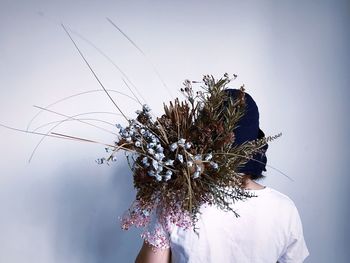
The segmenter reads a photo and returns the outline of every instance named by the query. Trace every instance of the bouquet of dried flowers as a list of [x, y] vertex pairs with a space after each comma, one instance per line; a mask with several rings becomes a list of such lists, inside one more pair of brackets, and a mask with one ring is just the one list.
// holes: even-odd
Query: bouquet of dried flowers
[[[234, 100], [225, 92], [226, 86], [232, 80], [227, 73], [221, 79], [215, 80], [213, 76], [205, 75], [203, 79], [204, 86], [198, 91], [194, 92], [193, 85], [199, 82], [186, 80], [181, 91], [185, 96], [185, 100], [181, 102], [177, 98], [168, 105], [164, 105], [164, 114], [156, 119], [152, 118], [151, 110], [148, 105], [144, 104], [141, 110], [136, 110], [137, 118], [129, 119], [126, 128], [118, 123], [119, 137], [114, 146], [109, 148], [111, 155], [97, 160], [100, 164], [111, 161], [116, 160], [115, 155], [119, 150], [126, 150], [128, 162], [132, 171], [134, 186], [137, 192], [135, 201], [121, 220], [123, 229], [127, 229], [132, 225], [139, 227], [147, 227], [151, 220], [151, 215], [157, 211], [157, 218], [185, 228], [193, 227], [196, 231], [195, 227], [202, 204], [215, 205], [224, 210], [231, 211], [237, 215], [230, 205], [230, 201], [243, 200], [254, 196], [242, 188], [243, 180], [242, 175], [236, 172], [238, 167], [243, 165], [268, 142], [280, 136], [269, 137], [247, 142], [240, 145], [234, 145], [235, 139], [234, 130], [238, 121], [245, 114], [245, 96], [244, 87], [240, 87], [240, 96]], [[143, 236], [157, 235], [146, 231]]]

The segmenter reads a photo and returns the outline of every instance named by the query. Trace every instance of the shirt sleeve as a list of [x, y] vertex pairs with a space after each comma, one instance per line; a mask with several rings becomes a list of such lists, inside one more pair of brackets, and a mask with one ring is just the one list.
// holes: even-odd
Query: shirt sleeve
[[303, 233], [303, 229], [302, 224], [297, 208], [293, 205], [291, 216], [290, 227], [290, 234], [289, 241], [287, 245], [283, 254], [278, 261], [280, 263], [302, 263], [309, 254], [309, 252], [304, 239]]

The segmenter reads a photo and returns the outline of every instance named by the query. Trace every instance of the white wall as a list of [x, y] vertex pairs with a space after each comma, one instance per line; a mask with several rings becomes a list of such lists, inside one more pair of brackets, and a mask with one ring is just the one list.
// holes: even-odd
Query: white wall
[[[305, 262], [347, 262], [349, 255], [348, 192], [349, 177], [347, 169], [349, 150], [349, 142], [345, 136], [349, 134], [349, 105], [347, 101], [349, 80], [349, 4], [345, 1], [214, 1], [118, 1], [8, 1], [0, 0], [0, 123], [23, 128], [37, 111], [32, 105], [44, 106], [63, 97], [76, 93], [100, 88], [60, 26], [60, 21], [73, 28], [100, 47], [124, 70], [137, 86], [156, 114], [161, 113], [163, 101], [167, 102], [172, 98], [162, 85], [149, 64], [104, 18], [109, 16], [143, 49], [159, 71], [174, 97], [182, 95], [178, 92], [184, 78], [201, 79], [203, 74], [212, 74], [219, 77], [226, 72], [240, 76], [231, 86], [237, 88], [243, 83], [259, 105], [261, 126], [267, 136], [282, 132], [283, 136], [271, 144], [268, 151], [268, 163], [288, 174], [295, 182], [290, 181], [274, 170], [268, 168], [266, 184], [288, 195], [295, 201], [303, 221], [306, 241], [311, 254]], [[130, 172], [122, 153], [118, 165], [108, 167], [95, 165], [94, 160], [105, 155], [102, 146], [46, 138], [29, 165], [27, 160], [40, 137], [22, 134], [0, 128], [1, 166], [0, 179], [0, 262], [132, 262], [141, 244], [138, 230], [121, 231], [116, 219], [128, 207], [134, 196]], [[119, 74], [112, 65], [88, 44], [74, 35], [78, 43], [107, 88], [127, 92]], [[101, 92], [75, 98], [57, 105], [51, 109], [70, 115], [91, 111], [115, 111], [107, 97]], [[98, 139], [104, 142], [113, 142], [113, 136], [80, 123], [68, 122], [57, 128], [57, 132]], [[114, 97], [131, 117], [138, 104], [119, 96]], [[33, 127], [62, 118], [45, 112], [33, 122]], [[123, 119], [119, 116], [105, 115], [93, 115], [115, 123]]]

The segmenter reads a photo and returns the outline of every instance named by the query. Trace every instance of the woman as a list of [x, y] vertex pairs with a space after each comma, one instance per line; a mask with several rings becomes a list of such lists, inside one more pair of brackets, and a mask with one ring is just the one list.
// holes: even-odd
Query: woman
[[[231, 205], [239, 215], [238, 219], [232, 212], [226, 212], [214, 206], [206, 205], [202, 207], [198, 224], [199, 236], [190, 229], [186, 230], [176, 226], [167, 227], [157, 222], [155, 226], [164, 231], [170, 244], [166, 249], [156, 249], [152, 244], [154, 239], [145, 241], [136, 259], [136, 263], [203, 262], [201, 263], [220, 262], [257, 263], [286, 262], [293, 263], [302, 262], [309, 254], [303, 235], [302, 225], [298, 211], [293, 201], [285, 195], [271, 188], [258, 183], [255, 181], [263, 178], [262, 172], [266, 171], [265, 167], [267, 161], [265, 153], [268, 147], [266, 143], [264, 152], [256, 154], [253, 158], [259, 161], [249, 160], [238, 172], [244, 176], [244, 188], [256, 196], [244, 201], [237, 201]], [[245, 142], [266, 136], [259, 127], [259, 113], [257, 105], [251, 96], [245, 92], [246, 113], [239, 121], [238, 126], [235, 130], [235, 144], [239, 145]], [[227, 89], [228, 94], [235, 99], [238, 95], [240, 90], [232, 89]], [[171, 229], [171, 231], [164, 230]]]

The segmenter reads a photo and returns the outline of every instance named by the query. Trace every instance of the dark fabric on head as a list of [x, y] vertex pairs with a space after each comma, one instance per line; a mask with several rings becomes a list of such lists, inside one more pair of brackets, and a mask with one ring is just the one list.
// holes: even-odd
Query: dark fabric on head
[[[244, 92], [245, 94], [245, 103], [246, 101], [245, 113], [242, 117], [237, 124], [237, 128], [234, 129], [235, 139], [233, 146], [242, 144], [247, 141], [250, 141], [265, 137], [264, 133], [259, 127], [259, 113], [258, 108], [254, 100], [248, 93]], [[266, 167], [267, 159], [265, 153], [257, 153], [252, 157], [258, 161], [250, 160], [236, 172], [247, 174], [250, 175], [252, 179], [258, 179], [263, 177], [262, 172], [266, 171]], [[227, 92], [232, 99], [237, 99], [241, 91], [237, 89], [226, 89], [225, 92]], [[267, 144], [261, 149], [266, 152], [268, 145]]]

